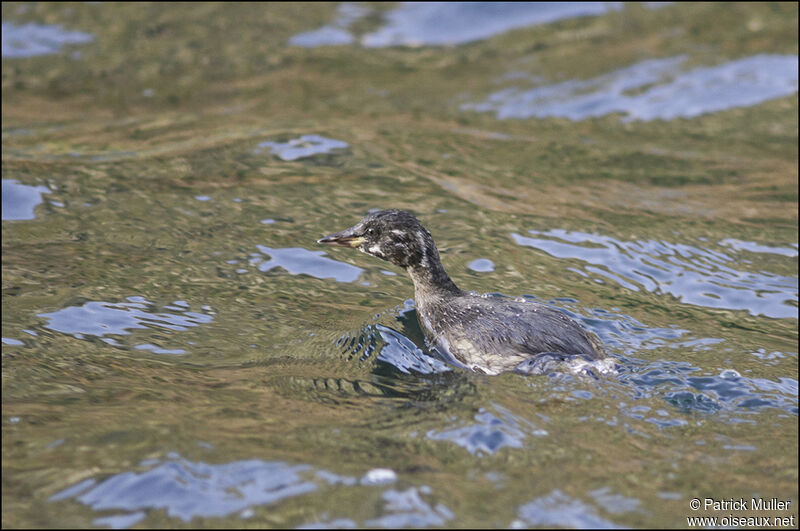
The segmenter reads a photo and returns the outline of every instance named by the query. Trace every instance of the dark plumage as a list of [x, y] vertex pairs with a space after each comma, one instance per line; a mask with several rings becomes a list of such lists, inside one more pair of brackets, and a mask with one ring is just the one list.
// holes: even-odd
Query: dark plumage
[[399, 210], [385, 210], [370, 213], [352, 228], [321, 238], [318, 243], [355, 248], [404, 268], [413, 279], [418, 317], [422, 328], [433, 345], [453, 363], [474, 370], [492, 374], [515, 369], [521, 372], [537, 372], [550, 361], [571, 358], [592, 360], [604, 357], [598, 342], [574, 321], [558, 310], [537, 303], [485, 297], [460, 290], [445, 272], [432, 237], [412, 214]]

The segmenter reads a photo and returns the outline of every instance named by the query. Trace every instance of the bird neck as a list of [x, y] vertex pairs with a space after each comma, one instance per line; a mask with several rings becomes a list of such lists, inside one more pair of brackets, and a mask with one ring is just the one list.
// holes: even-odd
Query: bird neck
[[428, 253], [419, 264], [413, 265], [406, 268], [414, 284], [415, 290], [415, 297], [418, 301], [433, 295], [460, 295], [462, 292], [450, 278], [443, 267], [439, 258], [438, 251], [434, 248], [432, 253]]

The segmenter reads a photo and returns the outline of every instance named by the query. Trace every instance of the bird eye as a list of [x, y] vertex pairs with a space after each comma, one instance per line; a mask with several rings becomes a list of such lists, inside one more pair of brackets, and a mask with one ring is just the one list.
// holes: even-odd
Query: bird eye
[[371, 236], [373, 236], [375, 234], [375, 230], [374, 228], [370, 228], [367, 230], [367, 234]]

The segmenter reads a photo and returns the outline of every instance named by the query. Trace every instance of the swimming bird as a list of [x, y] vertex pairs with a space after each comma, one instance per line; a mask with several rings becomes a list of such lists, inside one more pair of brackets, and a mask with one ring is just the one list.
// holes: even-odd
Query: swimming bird
[[492, 375], [511, 370], [522, 373], [542, 373], [553, 362], [576, 361], [585, 365], [587, 361], [601, 359], [605, 356], [597, 338], [587, 332], [573, 320], [557, 309], [535, 302], [484, 296], [459, 289], [446, 272], [431, 234], [413, 215], [405, 211], [392, 209], [375, 211], [367, 215], [353, 227], [321, 238], [317, 243], [353, 248], [404, 268], [413, 280], [418, 319], [427, 339], [445, 359], [457, 366]]

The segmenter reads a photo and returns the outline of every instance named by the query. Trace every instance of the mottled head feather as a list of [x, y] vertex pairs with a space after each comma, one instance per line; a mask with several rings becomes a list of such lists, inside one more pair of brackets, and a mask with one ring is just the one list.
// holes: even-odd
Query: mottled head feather
[[438, 255], [431, 235], [410, 212], [392, 209], [372, 212], [365, 216], [361, 221], [351, 228], [323, 239], [322, 243], [334, 243], [345, 238], [352, 242], [358, 242], [357, 248], [363, 252], [390, 262], [401, 267], [428, 267], [430, 258]]

